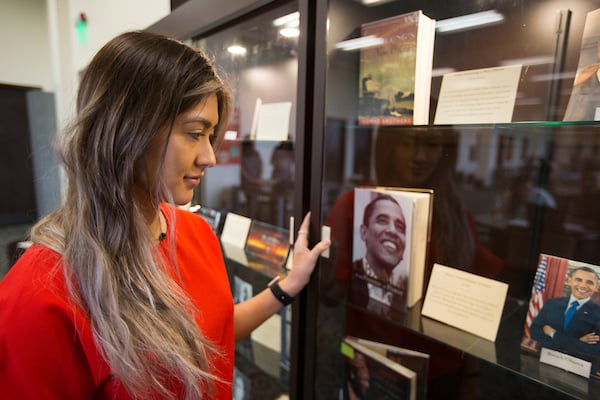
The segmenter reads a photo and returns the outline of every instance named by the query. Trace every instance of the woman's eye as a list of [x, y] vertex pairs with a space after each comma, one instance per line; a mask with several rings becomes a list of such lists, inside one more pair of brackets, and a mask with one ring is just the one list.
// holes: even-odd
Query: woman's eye
[[188, 132], [189, 136], [193, 138], [194, 140], [198, 140], [204, 134], [201, 132]]

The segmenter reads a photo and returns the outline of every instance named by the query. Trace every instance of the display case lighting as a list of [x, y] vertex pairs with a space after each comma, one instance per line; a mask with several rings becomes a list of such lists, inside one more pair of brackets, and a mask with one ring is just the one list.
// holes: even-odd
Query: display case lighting
[[393, 0], [355, 0], [362, 4], [368, 6], [373, 6], [381, 4], [392, 1]]
[[373, 35], [348, 40], [336, 43], [335, 48], [341, 49], [345, 51], [357, 50], [363, 48], [376, 46], [380, 45], [384, 43], [384, 39]]
[[278, 18], [273, 21], [273, 25], [279, 27], [279, 26], [292, 27], [298, 27], [299, 25], [299, 12], [293, 12], [295, 13], [288, 14]]
[[479, 28], [486, 26], [498, 24], [504, 21], [504, 16], [496, 10], [485, 11], [442, 20], [436, 22], [436, 31], [439, 33], [446, 33], [463, 31], [471, 29]]
[[284, 37], [290, 38], [297, 37], [299, 36], [300, 32], [298, 28], [288, 27], [280, 29], [279, 33]]
[[227, 48], [227, 50], [230, 54], [237, 55], [242, 55], [246, 54], [247, 51], [245, 47], [238, 45], [232, 45]]

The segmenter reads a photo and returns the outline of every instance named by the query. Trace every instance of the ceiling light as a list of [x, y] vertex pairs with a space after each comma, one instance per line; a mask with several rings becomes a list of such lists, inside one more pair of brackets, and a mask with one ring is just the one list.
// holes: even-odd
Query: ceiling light
[[300, 33], [299, 28], [287, 27], [285, 28], [280, 29], [279, 33], [284, 37], [289, 38], [298, 37]]
[[480, 27], [498, 24], [504, 21], [504, 16], [495, 10], [486, 11], [443, 20], [441, 20], [436, 22], [436, 31], [440, 33], [445, 33], [463, 31]]
[[565, 73], [549, 74], [543, 74], [533, 75], [531, 78], [531, 82], [535, 82], [554, 81], [555, 80], [573, 79], [575, 77], [575, 73], [573, 72], [563, 72]]
[[380, 45], [384, 43], [384, 39], [373, 35], [348, 40], [336, 43], [335, 48], [341, 49], [345, 51], [349, 51], [358, 49], [363, 48], [376, 46]]
[[276, 26], [280, 26], [295, 27], [299, 26], [299, 12], [295, 12], [278, 18], [273, 21], [273, 25]]
[[380, 4], [391, 1], [392, 0], [356, 0], [363, 5], [372, 6]]
[[246, 50], [247, 51], [245, 47], [237, 45], [231, 45], [233, 46], [229, 46], [227, 49], [228, 52], [234, 55], [242, 55], [246, 54]]

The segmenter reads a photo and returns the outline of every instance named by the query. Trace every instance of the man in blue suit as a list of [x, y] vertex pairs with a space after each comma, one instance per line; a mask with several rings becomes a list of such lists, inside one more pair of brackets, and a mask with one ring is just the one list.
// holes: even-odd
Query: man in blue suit
[[591, 299], [592, 295], [600, 288], [598, 274], [590, 267], [579, 267], [570, 272], [567, 282], [571, 288], [571, 295], [567, 297], [549, 299], [533, 322], [531, 328], [531, 336], [544, 347], [566, 353], [582, 359], [591, 360], [600, 358], [600, 306]]

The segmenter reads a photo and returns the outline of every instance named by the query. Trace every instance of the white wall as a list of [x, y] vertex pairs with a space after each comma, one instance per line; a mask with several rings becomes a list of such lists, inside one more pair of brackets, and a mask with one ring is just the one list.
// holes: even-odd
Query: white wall
[[54, 89], [53, 75], [50, 62], [51, 58], [50, 44], [48, 38], [48, 27], [46, 5], [46, 0], [0, 0], [0, 53], [2, 57], [0, 64], [0, 83], [27, 86], [37, 86], [50, 91]]
[[[0, 0], [0, 51], [3, 56], [0, 65], [0, 83], [28, 86], [35, 86], [57, 94], [57, 109], [59, 128], [71, 117], [73, 111], [72, 100], [78, 80], [78, 72], [87, 64], [94, 53], [108, 40], [115, 35], [127, 30], [144, 29], [169, 14], [171, 0]], [[77, 45], [75, 39], [75, 24], [81, 11], [87, 14], [88, 20], [88, 43], [84, 46]]]
[[[54, 93], [55, 117], [53, 122], [55, 126], [37, 126], [38, 132], [32, 132], [35, 138], [43, 132], [45, 144], [51, 143], [53, 133], [61, 130], [74, 115], [76, 90], [78, 85], [80, 71], [87, 65], [93, 55], [104, 43], [114, 36], [127, 30], [144, 29], [170, 14], [170, 0], [0, 0], [0, 51], [2, 58], [0, 65], [0, 83], [13, 85], [41, 87], [44, 92]], [[44, 204], [48, 203], [51, 208], [60, 194], [60, 185], [52, 184], [54, 193], [36, 181], [36, 191], [45, 195], [47, 199], [38, 199], [39, 211], [46, 212]], [[81, 12], [86, 14], [88, 21], [88, 41], [83, 46], [76, 42], [75, 26]], [[42, 147], [50, 151], [51, 146], [45, 145], [38, 148], [33, 154], [34, 162], [43, 160], [44, 168], [52, 169], [56, 161], [39, 152]], [[49, 115], [44, 121], [52, 120]]]
[[73, 29], [80, 13], [85, 13], [88, 18], [88, 43], [84, 46], [77, 45], [74, 33], [71, 38], [71, 45], [75, 50], [73, 54], [73, 65], [78, 71], [85, 67], [97, 50], [106, 42], [116, 35], [129, 30], [144, 29], [169, 14], [170, 10], [170, 0], [69, 0], [69, 13], [71, 18]]

